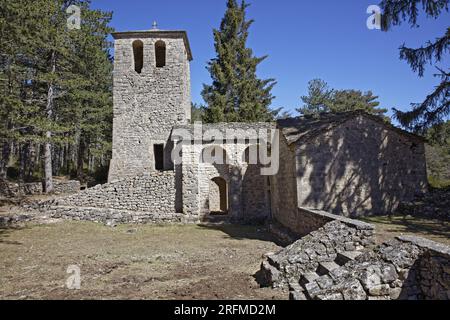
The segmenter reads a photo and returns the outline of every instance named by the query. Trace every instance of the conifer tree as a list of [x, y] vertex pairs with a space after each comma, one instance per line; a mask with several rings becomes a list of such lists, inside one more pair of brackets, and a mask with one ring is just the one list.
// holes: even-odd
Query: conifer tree
[[[448, 55], [450, 46], [450, 27], [448, 27], [441, 36], [433, 41], [428, 41], [425, 45], [418, 48], [412, 48], [402, 45], [400, 49], [400, 59], [405, 60], [416, 73], [421, 77], [424, 75], [425, 67], [428, 64], [435, 65], [437, 72], [435, 76], [439, 78], [440, 82], [430, 94], [420, 103], [412, 103], [412, 111], [403, 112], [394, 108], [394, 115], [403, 126], [414, 131], [425, 133], [426, 129], [444, 122], [450, 114], [450, 73], [437, 65]], [[425, 13], [426, 17], [436, 19], [444, 12], [448, 12], [449, 6], [449, 0], [384, 0], [379, 4], [383, 11], [381, 21], [383, 30], [387, 31], [400, 24], [405, 21], [412, 27], [419, 27], [417, 22], [420, 11]]]
[[[31, 162], [29, 171], [43, 172], [44, 187], [47, 192], [52, 191], [52, 174], [60, 172], [62, 161], [54, 162], [65, 149], [64, 159], [67, 169], [77, 153], [82, 167], [85, 160], [85, 153], [79, 151], [81, 145], [85, 145], [85, 150], [95, 150], [104, 157], [110, 144], [112, 109], [111, 89], [112, 81], [111, 73], [112, 65], [108, 50], [110, 45], [106, 40], [108, 33], [113, 30], [107, 26], [112, 14], [90, 9], [90, 1], [82, 0], [40, 0], [32, 1], [18, 0], [13, 3], [5, 0], [0, 0], [0, 92], [0, 109], [3, 117], [0, 122], [0, 142], [3, 146], [0, 169], [4, 170], [11, 157], [12, 149], [19, 149], [20, 164], [19, 171], [22, 176], [26, 163]], [[81, 29], [69, 30], [67, 23], [68, 15], [65, 9], [70, 5], [78, 5], [81, 10]], [[33, 161], [29, 161], [28, 155], [34, 152], [38, 154], [38, 168], [34, 167]]]
[[268, 121], [274, 119], [274, 113], [269, 107], [274, 98], [270, 92], [275, 84], [274, 79], [261, 80], [256, 75], [257, 67], [267, 56], [261, 57], [255, 57], [252, 50], [246, 46], [252, 20], [246, 20], [246, 10], [248, 6], [243, 0], [239, 6], [235, 0], [227, 0], [227, 8], [219, 29], [213, 31], [217, 57], [210, 61], [207, 68], [212, 78], [212, 85], [204, 85], [202, 95], [206, 103], [204, 118], [205, 122], [245, 122]]
[[359, 90], [349, 89], [343, 90], [331, 89], [326, 82], [320, 79], [313, 79], [308, 84], [308, 95], [301, 97], [304, 105], [296, 110], [301, 114], [306, 115], [316, 115], [322, 113], [334, 113], [361, 110], [366, 111], [367, 113], [376, 115], [382, 117], [386, 120], [389, 120], [387, 116], [383, 115], [388, 111], [384, 108], [377, 108], [381, 104], [377, 101], [378, 97], [373, 95], [372, 91], [363, 92]]

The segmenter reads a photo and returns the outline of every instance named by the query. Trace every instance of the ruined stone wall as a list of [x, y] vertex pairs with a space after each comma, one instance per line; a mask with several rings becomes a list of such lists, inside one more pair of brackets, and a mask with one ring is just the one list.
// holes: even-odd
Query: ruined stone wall
[[348, 121], [333, 129], [297, 146], [297, 190], [299, 206], [316, 208], [348, 216], [358, 216], [368, 214], [384, 214], [393, 212], [401, 201], [412, 199], [415, 194], [424, 192], [427, 186], [427, 179], [424, 146], [423, 142], [388, 129], [373, 120], [361, 116]]
[[450, 247], [426, 239], [415, 237], [399, 237], [398, 240], [391, 240], [381, 245], [372, 251], [368, 251], [342, 266], [334, 270], [328, 275], [321, 276], [305, 286], [305, 291], [290, 295], [306, 299], [331, 300], [444, 300], [450, 299], [449, 291], [450, 285], [450, 275], [448, 271], [450, 263]]
[[[9, 197], [16, 197], [26, 195], [39, 195], [43, 193], [43, 187], [41, 182], [25, 183], [20, 183], [5, 181], [7, 180], [0, 179], [0, 196]], [[80, 188], [80, 182], [75, 180], [71, 180], [65, 181], [53, 180], [53, 193], [58, 194], [66, 194], [75, 193], [79, 192]]]
[[404, 236], [386, 242], [374, 248], [374, 229], [372, 225], [344, 217], [316, 211], [307, 210], [302, 213], [317, 215], [316, 224], [310, 217], [311, 225], [319, 225], [331, 218], [335, 218], [316, 230], [297, 240], [278, 252], [266, 254], [257, 277], [260, 284], [266, 286], [290, 288], [290, 299], [299, 300], [315, 299], [320, 300], [358, 300], [433, 299], [446, 300], [450, 299], [450, 250], [449, 246], [418, 237]]
[[87, 217], [89, 211], [101, 214], [102, 210], [107, 216], [108, 209], [126, 211], [136, 211], [138, 216], [140, 212], [145, 212], [152, 215], [163, 214], [173, 215], [175, 212], [175, 173], [170, 171], [168, 172], [155, 172], [128, 179], [121, 180], [113, 183], [109, 183], [84, 190], [72, 196], [60, 198], [45, 203], [47, 207], [56, 207], [65, 208], [62, 212], [74, 212], [79, 211], [81, 217]]
[[336, 215], [334, 220], [326, 223], [321, 227], [296, 241], [285, 248], [274, 254], [267, 255], [267, 259], [261, 264], [261, 270], [262, 284], [274, 287], [286, 287], [289, 285], [296, 285], [304, 275], [316, 272], [320, 263], [334, 262], [340, 253], [350, 251], [361, 251], [370, 246], [374, 243], [374, 228], [372, 225], [351, 219], [344, 220]]
[[[190, 76], [189, 63], [183, 38], [159, 38], [148, 36], [138, 39], [116, 39], [115, 44], [114, 79], [114, 112], [112, 159], [110, 167], [109, 181], [119, 180], [128, 177], [133, 177], [143, 173], [155, 170], [153, 144], [164, 144], [165, 148], [164, 159], [164, 169], [173, 169], [171, 158], [172, 145], [169, 137], [173, 126], [179, 124], [187, 124], [190, 119]], [[132, 42], [139, 39], [144, 43], [144, 62], [141, 74], [134, 71]], [[154, 44], [159, 40], [163, 40], [166, 45], [166, 67], [156, 68]]]

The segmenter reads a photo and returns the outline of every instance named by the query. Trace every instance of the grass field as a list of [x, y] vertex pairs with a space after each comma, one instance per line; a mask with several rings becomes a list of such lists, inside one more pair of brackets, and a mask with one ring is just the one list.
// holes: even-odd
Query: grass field
[[[279, 249], [267, 232], [254, 227], [228, 225], [213, 227], [190, 225], [181, 226], [123, 225], [113, 228], [89, 222], [69, 222], [66, 221], [48, 224], [30, 224], [22, 228], [10, 229], [0, 229], [0, 298], [5, 299], [219, 299], [287, 299], [288, 293], [267, 288], [260, 289], [253, 276], [259, 268], [262, 254]], [[81, 287], [78, 291], [66, 289], [66, 279], [71, 275], [66, 272], [69, 265], [77, 265], [81, 272]]]

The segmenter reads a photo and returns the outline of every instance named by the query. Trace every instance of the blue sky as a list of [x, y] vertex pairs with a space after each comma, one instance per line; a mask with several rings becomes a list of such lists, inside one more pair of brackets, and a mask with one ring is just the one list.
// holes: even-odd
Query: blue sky
[[[278, 83], [272, 92], [276, 97], [272, 107], [283, 107], [288, 110], [292, 110], [301, 105], [300, 97], [307, 93], [307, 82], [314, 78], [320, 78], [328, 82], [330, 87], [338, 89], [356, 89], [364, 91], [371, 90], [380, 97], [381, 106], [390, 109], [394, 107], [404, 110], [409, 108], [411, 102], [420, 102], [431, 92], [438, 82], [433, 76], [435, 69], [429, 66], [424, 77], [420, 79], [404, 61], [399, 60], [399, 46], [404, 43], [411, 47], [417, 47], [444, 34], [445, 30], [449, 25], [450, 13], [445, 13], [436, 20], [423, 18], [419, 20], [420, 28], [412, 29], [405, 24], [388, 32], [369, 30], [366, 26], [366, 21], [369, 16], [365, 11], [370, 4], [377, 4], [379, 0], [319, 0], [315, 1], [293, 0], [249, 0], [250, 6], [246, 15], [256, 21], [251, 28], [248, 44], [257, 56], [268, 55], [267, 59], [259, 65], [258, 75], [263, 78], [275, 78]], [[199, 103], [203, 102], [200, 94], [203, 83], [210, 83], [210, 76], [205, 68], [207, 61], [215, 56], [212, 32], [212, 28], [218, 28], [225, 9], [226, 0], [92, 0], [92, 7], [113, 12], [112, 26], [118, 31], [142, 30], [150, 29], [154, 20], [158, 22], [159, 29], [168, 29], [187, 30], [194, 58], [191, 65], [192, 101]], [[446, 58], [439, 66], [446, 68], [450, 68], [448, 53]]]

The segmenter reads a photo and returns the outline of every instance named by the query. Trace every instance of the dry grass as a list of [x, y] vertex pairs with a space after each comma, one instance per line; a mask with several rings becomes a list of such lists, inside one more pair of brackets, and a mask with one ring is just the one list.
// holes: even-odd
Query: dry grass
[[[210, 227], [190, 225], [155, 226], [151, 225], [123, 225], [113, 228], [89, 222], [65, 222], [38, 225], [32, 224], [17, 229], [0, 229], [0, 298], [7, 299], [212, 299], [284, 299], [288, 297], [286, 292], [259, 287], [253, 276], [259, 268], [262, 254], [279, 249], [267, 232], [254, 227], [238, 226], [228, 226]], [[68, 290], [65, 285], [68, 275], [66, 271], [69, 265], [78, 265], [81, 270], [81, 290]]]
[[368, 217], [359, 219], [372, 224], [376, 225], [376, 239], [377, 243], [381, 243], [394, 237], [400, 235], [413, 235], [423, 237], [435, 241], [445, 243], [450, 245], [450, 223], [445, 221], [420, 218], [409, 216], [376, 216], [372, 217]]

